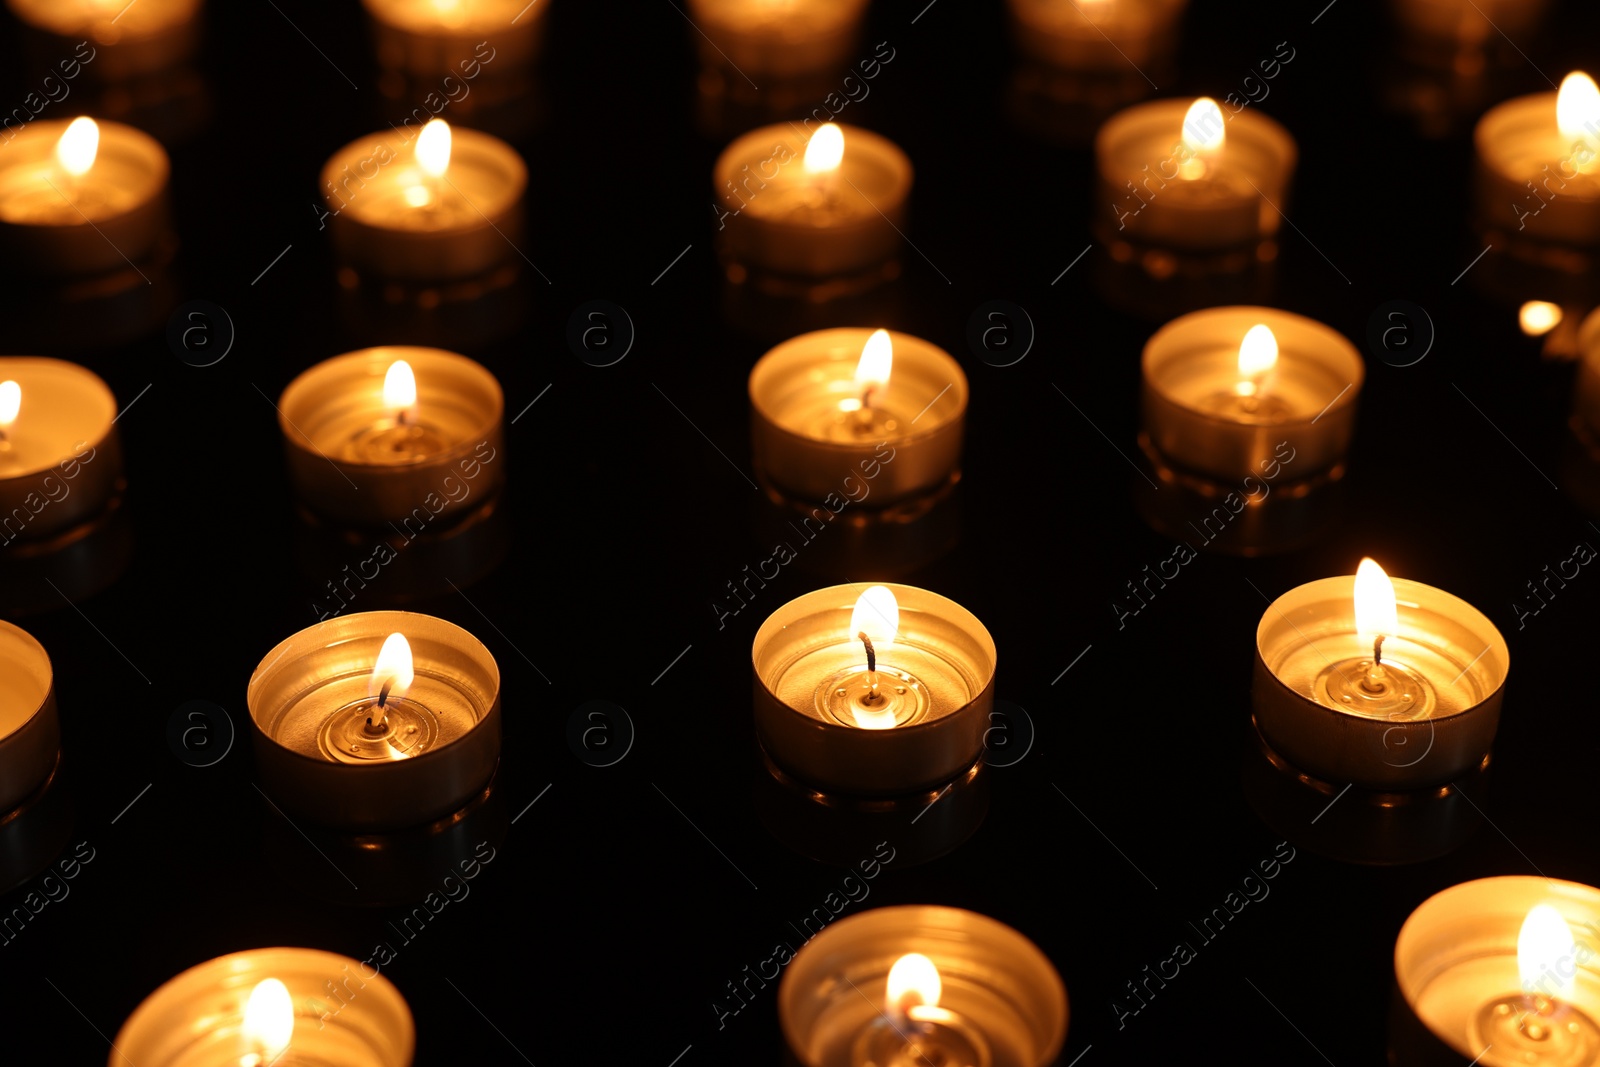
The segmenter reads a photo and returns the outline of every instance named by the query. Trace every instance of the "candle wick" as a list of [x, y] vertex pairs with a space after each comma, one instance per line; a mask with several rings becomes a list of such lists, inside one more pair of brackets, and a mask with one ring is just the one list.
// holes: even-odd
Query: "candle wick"
[[1376, 636], [1374, 644], [1374, 667], [1382, 667], [1381, 649], [1386, 635], [1380, 634]]
[[864, 646], [867, 659], [868, 671], [876, 673], [876, 657], [874, 647], [868, 635], [863, 631], [858, 633], [858, 637], [862, 642]]

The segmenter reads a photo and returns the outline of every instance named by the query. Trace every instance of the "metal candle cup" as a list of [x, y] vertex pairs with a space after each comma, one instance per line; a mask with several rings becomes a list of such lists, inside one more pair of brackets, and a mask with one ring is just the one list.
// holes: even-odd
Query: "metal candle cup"
[[527, 167], [515, 149], [494, 136], [470, 129], [453, 128], [446, 170], [435, 180], [418, 166], [414, 152], [421, 135], [392, 130], [376, 133], [342, 147], [324, 164], [320, 188], [329, 213], [328, 224], [336, 251], [354, 266], [385, 278], [418, 281], [446, 280], [480, 275], [518, 253], [514, 245], [521, 238], [522, 198], [527, 182]]
[[0, 620], [0, 813], [12, 811], [50, 776], [59, 756], [60, 736], [50, 660], [45, 649], [30, 634], [15, 625]]
[[1171, 50], [1187, 0], [1090, 0], [1084, 3], [1062, 4], [1052, 0], [1009, 0], [1008, 5], [1019, 49], [1051, 65], [1083, 72], [1106, 71], [1120, 73], [1133, 65], [1142, 66]]
[[[121, 81], [162, 71], [185, 63], [196, 50], [201, 38], [201, 0], [93, 0], [77, 2], [58, 0], [5, 0], [18, 19], [47, 38], [46, 52], [54, 56], [78, 56], [94, 79], [108, 82]], [[88, 41], [91, 49], [86, 55], [74, 46]]]
[[1139, 104], [1117, 113], [1104, 124], [1094, 140], [1099, 180], [1095, 219], [1104, 243], [1129, 241], [1179, 252], [1214, 252], [1257, 244], [1276, 235], [1297, 157], [1296, 142], [1283, 126], [1253, 108], [1230, 114], [1224, 121], [1225, 138], [1200, 175], [1186, 179], [1184, 167], [1191, 157], [1182, 139], [1192, 99], [1168, 99]]
[[[421, 76], [439, 76], [463, 70], [461, 63], [484, 64], [489, 71], [525, 66], [535, 58], [541, 46], [549, 0], [462, 0], [449, 6], [431, 0], [361, 0], [373, 24], [377, 56], [381, 67]], [[446, 96], [451, 91], [448, 86], [440, 86]]]
[[804, 171], [803, 158], [810, 137], [792, 123], [763, 127], [737, 138], [719, 157], [713, 170], [713, 189], [719, 211], [718, 230], [733, 263], [782, 275], [815, 279], [860, 274], [897, 256], [914, 172], [908, 158], [892, 141], [859, 127], [837, 124], [844, 136], [844, 152], [836, 171], [814, 174]]
[[1396, 791], [1437, 786], [1460, 777], [1478, 765], [1490, 750], [1497, 727], [1510, 656], [1504, 639], [1486, 616], [1455, 596], [1416, 581], [1392, 579], [1398, 607], [1398, 632], [1382, 644], [1383, 661], [1415, 680], [1409, 701], [1396, 689], [1397, 699], [1366, 700], [1359, 691], [1364, 662], [1373, 658], [1373, 643], [1358, 636], [1353, 608], [1356, 578], [1342, 576], [1318, 580], [1290, 590], [1272, 603], [1258, 626], [1252, 698], [1257, 724], [1267, 743], [1292, 765], [1329, 783], [1352, 783], [1371, 790]]
[[[476, 507], [503, 482], [503, 464], [494, 462], [502, 449], [503, 394], [490, 371], [467, 357], [437, 349], [383, 346], [344, 354], [317, 364], [291, 381], [278, 403], [291, 481], [300, 500], [315, 513], [337, 521], [370, 526], [454, 516]], [[410, 365], [416, 380], [416, 403], [408, 426], [383, 399], [388, 370], [400, 360]], [[471, 493], [458, 493], [453, 487], [471, 482]]]
[[166, 152], [152, 137], [133, 127], [109, 121], [98, 121], [99, 139], [93, 162], [82, 175], [72, 176], [56, 158], [57, 145], [71, 123], [67, 120], [36, 120], [18, 131], [0, 154], [0, 251], [9, 264], [33, 277], [57, 278], [119, 270], [149, 254], [165, 233], [167, 217], [165, 196], [170, 167]]
[[[240, 1063], [269, 1062], [245, 1025], [246, 1006], [257, 984], [272, 978], [286, 986], [293, 1009], [293, 1032], [280, 1063], [302, 1067], [411, 1067], [416, 1032], [408, 1005], [395, 986], [374, 967], [351, 958], [313, 949], [276, 947], [249, 950], [215, 958], [188, 969], [159, 987], [136, 1008], [115, 1036], [107, 1067], [239, 1067]], [[329, 987], [345, 995], [336, 1012], [328, 1007]]]
[[14, 422], [0, 430], [0, 546], [19, 539], [36, 540], [75, 526], [100, 511], [118, 490], [122, 480], [122, 457], [114, 421], [117, 416], [117, 401], [106, 383], [87, 368], [65, 361], [39, 357], [0, 357], [0, 382], [16, 381], [20, 388], [20, 403]]
[[774, 80], [797, 77], [849, 61], [868, 0], [789, 0], [777, 3], [767, 0], [688, 0], [689, 13], [698, 31], [702, 61], [706, 66], [728, 67], [741, 76], [768, 77]]
[[[410, 612], [384, 611], [343, 615], [303, 630], [275, 646], [253, 673], [247, 693], [259, 773], [266, 792], [287, 811], [322, 824], [364, 831], [414, 826], [457, 810], [489, 780], [498, 761], [500, 746], [499, 670], [490, 652], [468, 632], [444, 620]], [[368, 689], [388, 634], [404, 636], [414, 659], [415, 678], [406, 693], [390, 699], [389, 732], [371, 744], [361, 739], [359, 719], [374, 716]]]
[[1563, 134], [1557, 123], [1557, 92], [1521, 96], [1492, 107], [1479, 121], [1474, 131], [1476, 166], [1475, 200], [1480, 224], [1514, 238], [1565, 246], [1589, 247], [1600, 245], [1600, 116], [1594, 115], [1586, 146]]
[[[1529, 876], [1505, 876], [1473, 880], [1447, 888], [1421, 903], [1403, 925], [1395, 943], [1394, 964], [1401, 1019], [1411, 1031], [1424, 1030], [1433, 1041], [1407, 1041], [1416, 1049], [1396, 1050], [1391, 1062], [1407, 1067], [1414, 1063], [1517, 1067], [1592, 1064], [1600, 1043], [1600, 970], [1595, 969], [1600, 928], [1600, 890], [1579, 883]], [[1544, 958], [1536, 945], [1529, 946], [1534, 959], [1519, 960], [1522, 936], [1531, 911], [1541, 906], [1552, 908], [1565, 926], [1568, 945]]]
[[[786, 966], [778, 993], [780, 1023], [787, 1045], [801, 1067], [834, 1067], [861, 1062], [861, 1044], [885, 1039], [890, 1049], [926, 1026], [957, 1035], [988, 1053], [957, 1060], [932, 1059], [928, 1062], [988, 1063], [988, 1067], [1042, 1067], [1055, 1061], [1065, 1041], [1068, 1024], [1067, 994], [1061, 978], [1044, 953], [1018, 931], [983, 915], [956, 908], [916, 905], [878, 908], [836, 921], [809, 940]], [[918, 953], [935, 967], [941, 987], [935, 1005], [919, 1019], [913, 1007], [910, 1022], [888, 1020], [889, 976], [898, 959]], [[912, 1054], [905, 1063], [924, 1062]]]
[[873, 504], [885, 504], [933, 490], [955, 478], [959, 469], [968, 387], [959, 363], [940, 348], [906, 333], [888, 332], [893, 354], [889, 382], [872, 398], [873, 421], [857, 433], [853, 413], [841, 410], [841, 402], [860, 401], [862, 389], [856, 380], [856, 369], [872, 329], [839, 328], [803, 334], [770, 350], [755, 365], [748, 380], [752, 414], [752, 448], [757, 469], [781, 491], [811, 502], [841, 501], [850, 494], [850, 479], [870, 478]]
[[[1311, 319], [1271, 308], [1243, 306], [1207, 309], [1179, 317], [1159, 329], [1146, 344], [1142, 359], [1143, 427], [1157, 450], [1178, 466], [1220, 482], [1237, 485], [1246, 477], [1260, 478], [1271, 462], [1291, 463], [1292, 480], [1309, 478], [1343, 462], [1354, 427], [1356, 404], [1364, 377], [1364, 362], [1355, 347], [1339, 333]], [[1255, 325], [1267, 325], [1277, 343], [1277, 363], [1260, 387], [1254, 412], [1238, 403], [1239, 361], [1242, 341]], [[1289, 459], [1276, 453], [1280, 443], [1287, 442]]]
[[875, 657], [884, 687], [899, 690], [891, 707], [896, 723], [888, 728], [865, 728], [847, 721], [854, 684], [868, 668], [864, 648], [852, 626], [852, 615], [867, 583], [822, 588], [797, 598], [774, 612], [757, 631], [753, 645], [755, 726], [760, 741], [776, 765], [802, 782], [820, 790], [858, 796], [895, 796], [946, 783], [970, 767], [980, 755], [992, 705], [996, 652], [992, 637], [975, 616], [949, 599], [911, 586], [887, 584], [899, 606], [899, 635]]

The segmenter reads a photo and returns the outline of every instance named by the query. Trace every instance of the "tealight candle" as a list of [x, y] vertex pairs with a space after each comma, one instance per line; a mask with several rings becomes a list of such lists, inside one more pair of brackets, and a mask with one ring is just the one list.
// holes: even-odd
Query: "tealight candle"
[[1600, 245], [1600, 89], [1586, 73], [1572, 72], [1565, 77], [1558, 92], [1534, 94], [1505, 101], [1484, 114], [1474, 132], [1477, 161], [1477, 205], [1481, 221], [1492, 229], [1519, 238], [1576, 246]]
[[117, 401], [106, 383], [88, 369], [66, 361], [36, 357], [0, 357], [0, 547], [19, 539], [38, 540], [81, 523], [98, 512], [122, 486], [122, 459], [115, 425]]
[[1490, 750], [1498, 723], [1510, 655], [1502, 635], [1480, 611], [1450, 594], [1415, 581], [1389, 579], [1373, 560], [1363, 559], [1356, 576], [1321, 579], [1293, 589], [1273, 602], [1258, 625], [1253, 701], [1256, 723], [1265, 741], [1288, 762], [1324, 781], [1389, 791], [1437, 786], [1458, 778], [1481, 763]]
[[411, 280], [452, 279], [482, 274], [516, 254], [515, 242], [521, 238], [522, 198], [528, 178], [525, 163], [513, 148], [494, 136], [470, 129], [454, 129], [441, 119], [432, 119], [408, 143], [399, 130], [376, 133], [339, 149], [326, 163], [321, 174], [327, 221], [336, 250], [354, 266], [388, 278]]
[[1324, 472], [1343, 462], [1353, 432], [1357, 400], [1364, 377], [1364, 361], [1353, 345], [1334, 330], [1307, 318], [1271, 308], [1242, 306], [1207, 309], [1179, 317], [1158, 330], [1146, 344], [1142, 358], [1143, 430], [1158, 452], [1179, 467], [1236, 487], [1248, 476], [1260, 477], [1284, 463], [1294, 481]]
[[1108, 246], [1127, 241], [1179, 252], [1213, 252], [1255, 245], [1276, 236], [1298, 150], [1288, 130], [1253, 107], [1226, 115], [1212, 98], [1151, 101], [1128, 108], [1111, 117], [1096, 136], [1095, 149], [1099, 180], [1096, 230]]
[[459, 809], [493, 774], [500, 746], [499, 671], [491, 653], [465, 630], [439, 619], [409, 612], [381, 611], [339, 616], [302, 631], [280, 643], [266, 656], [251, 677], [247, 697], [255, 738], [257, 763], [264, 788], [284, 809], [324, 825], [367, 830], [416, 825]]
[[1144, 66], [1171, 49], [1187, 0], [1079, 0], [1075, 3], [1061, 3], [1056, 0], [1009, 0], [1008, 6], [1013, 23], [1014, 36], [1021, 50], [1049, 64], [1079, 71], [1107, 71], [1119, 73]]
[[[412, 347], [378, 347], [345, 354], [317, 364], [290, 382], [278, 404], [291, 481], [301, 502], [321, 517], [362, 525], [402, 524], [414, 516], [424, 523], [477, 508], [502, 482], [504, 463], [496, 461], [502, 442], [503, 393], [490, 371], [466, 357], [439, 349]], [[458, 491], [463, 477], [475, 480], [471, 496]]]
[[992, 705], [996, 651], [992, 637], [974, 615], [942, 596], [909, 586], [856, 584], [830, 587], [805, 594], [772, 613], [756, 633], [753, 646], [755, 723], [760, 742], [779, 768], [816, 789], [859, 796], [899, 796], [953, 780], [979, 759]]
[[14, 810], [51, 775], [60, 753], [60, 734], [53, 685], [53, 673], [47, 652], [30, 634], [15, 625], [0, 620], [0, 814]]
[[1531, 876], [1482, 878], [1450, 887], [1424, 901], [1406, 920], [1395, 943], [1394, 968], [1406, 1023], [1420, 1023], [1434, 1041], [1417, 1041], [1402, 1032], [1394, 1050], [1396, 1064], [1451, 1062], [1493, 1067], [1576, 1067], [1600, 1061], [1600, 974], [1595, 936], [1600, 930], [1600, 890], [1576, 883]]
[[150, 253], [166, 230], [165, 192], [170, 168], [167, 154], [153, 138], [130, 126], [84, 118], [70, 120], [36, 120], [17, 132], [0, 155], [0, 249], [13, 270], [49, 277], [88, 274], [120, 269]]
[[956, 908], [914, 905], [874, 909], [836, 921], [809, 940], [786, 966], [778, 993], [780, 1023], [787, 1044], [801, 1067], [1042, 1067], [1055, 1061], [1067, 1037], [1068, 1009], [1065, 984], [1042, 951], [1018, 931], [985, 916]]
[[793, 78], [849, 61], [868, 0], [688, 0], [688, 14], [703, 37], [699, 37], [702, 62], [709, 67], [728, 66], [743, 77]]
[[126, 1020], [113, 1041], [107, 1067], [255, 1067], [411, 1067], [416, 1031], [403, 995], [370, 963], [315, 949], [277, 947], [238, 952], [207, 961], [178, 974], [146, 998]]
[[381, 66], [418, 75], [431, 75], [478, 70], [493, 72], [524, 66], [536, 56], [542, 41], [544, 18], [552, 0], [361, 0], [374, 26], [377, 57]]
[[92, 42], [88, 69], [97, 80], [117, 81], [164, 70], [182, 63], [195, 51], [200, 39], [200, 12], [203, 0], [41, 0], [6, 0], [7, 6], [22, 23], [52, 39], [45, 51], [54, 56], [86, 56], [73, 48], [81, 42]]
[[882, 330], [839, 328], [803, 334], [768, 351], [754, 366], [747, 384], [752, 408], [752, 445], [757, 470], [781, 491], [806, 500], [840, 505], [857, 479], [870, 479], [873, 504], [885, 504], [934, 490], [958, 477], [968, 387], [961, 365], [943, 350], [912, 335]]
[[1402, 32], [1411, 36], [1436, 42], [1452, 55], [1475, 50], [1503, 41], [1513, 44], [1536, 33], [1548, 7], [1547, 0], [1394, 0], [1389, 6]]
[[855, 126], [827, 122], [807, 137], [803, 129], [790, 123], [761, 127], [733, 141], [717, 160], [713, 173], [716, 222], [726, 255], [734, 265], [797, 278], [818, 279], [863, 274], [890, 262], [898, 253], [913, 173], [909, 158], [888, 139]]

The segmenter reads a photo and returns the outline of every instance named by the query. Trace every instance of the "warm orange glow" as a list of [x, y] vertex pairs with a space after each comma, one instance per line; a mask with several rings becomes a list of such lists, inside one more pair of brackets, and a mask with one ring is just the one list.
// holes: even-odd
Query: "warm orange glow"
[[1202, 177], [1210, 170], [1210, 162], [1222, 149], [1225, 139], [1225, 119], [1216, 101], [1208, 97], [1202, 97], [1195, 100], [1185, 114], [1181, 134], [1182, 143], [1192, 155], [1180, 163], [1178, 170], [1180, 178], [1190, 180]]
[[413, 370], [405, 360], [398, 360], [390, 365], [385, 376], [382, 392], [384, 406], [393, 412], [408, 412], [417, 404], [417, 388]]
[[1532, 337], [1541, 336], [1551, 331], [1562, 321], [1563, 312], [1560, 306], [1546, 301], [1528, 301], [1520, 307], [1518, 317], [1520, 327], [1525, 334]]
[[14, 423], [19, 413], [21, 404], [21, 387], [15, 380], [0, 381], [0, 431], [7, 429]]
[[245, 1006], [242, 1029], [245, 1039], [259, 1048], [259, 1057], [251, 1062], [269, 1063], [280, 1055], [288, 1046], [292, 1038], [295, 1019], [293, 1002], [287, 987], [279, 979], [269, 978], [261, 981], [253, 989]]
[[381, 649], [369, 682], [369, 690], [372, 696], [380, 695], [386, 683], [390, 684], [389, 697], [399, 697], [404, 695], [414, 680], [413, 658], [409, 643], [401, 633], [393, 633], [387, 637]]
[[855, 383], [864, 392], [881, 393], [888, 383], [891, 375], [893, 358], [891, 337], [886, 330], [880, 329], [872, 333], [864, 345], [855, 373]]
[[1396, 595], [1391, 581], [1381, 567], [1370, 558], [1363, 558], [1359, 565], [1354, 584], [1354, 607], [1357, 632], [1363, 641], [1374, 641], [1380, 636], [1387, 638], [1393, 637], [1398, 629]]
[[829, 122], [818, 128], [807, 144], [803, 159], [803, 168], [809, 174], [828, 173], [836, 171], [840, 165], [844, 150], [844, 137], [841, 129], [837, 124]]
[[91, 169], [97, 157], [100, 135], [98, 125], [91, 118], [79, 117], [71, 122], [58, 140], [55, 150], [56, 159], [62, 168], [73, 177], [81, 176]]
[[1276, 366], [1279, 355], [1279, 348], [1275, 336], [1266, 324], [1257, 324], [1248, 331], [1242, 341], [1238, 352], [1237, 365], [1240, 380], [1235, 387], [1239, 396], [1254, 396], [1261, 388]]
[[1554, 999], [1570, 998], [1576, 983], [1577, 963], [1577, 947], [1569, 927], [1562, 915], [1550, 904], [1538, 904], [1530, 910], [1520, 929], [1517, 944], [1518, 970], [1524, 989]]
[[881, 585], [874, 585], [865, 590], [858, 598], [853, 611], [849, 632], [851, 639], [864, 632], [879, 652], [894, 642], [898, 633], [899, 625], [899, 611], [897, 602], [891, 590]]
[[452, 134], [449, 124], [443, 120], [435, 118], [426, 123], [418, 135], [414, 152], [417, 165], [429, 178], [441, 179], [449, 167], [452, 151]]
[[1591, 147], [1600, 144], [1600, 88], [1588, 74], [1575, 70], [1563, 79], [1557, 95], [1556, 115], [1558, 128], [1563, 138], [1569, 142], [1586, 141]]
[[885, 1009], [891, 1018], [916, 1017], [918, 1007], [937, 1008], [942, 993], [942, 982], [936, 966], [926, 955], [912, 953], [899, 957], [888, 974]]

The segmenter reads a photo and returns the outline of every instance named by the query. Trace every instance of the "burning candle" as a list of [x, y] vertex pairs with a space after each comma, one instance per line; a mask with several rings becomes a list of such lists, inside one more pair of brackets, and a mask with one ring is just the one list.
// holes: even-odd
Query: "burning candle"
[[1276, 236], [1298, 152], [1294, 139], [1281, 125], [1253, 108], [1226, 113], [1209, 96], [1192, 100], [1159, 100], [1136, 105], [1113, 115], [1098, 132], [1095, 146], [1099, 183], [1096, 231], [1108, 247], [1132, 242], [1167, 250], [1192, 253], [1225, 251], [1259, 244]]
[[15, 133], [0, 156], [0, 247], [15, 269], [51, 278], [119, 270], [151, 253], [166, 230], [165, 192], [170, 167], [166, 153], [152, 137], [130, 126], [80, 117], [69, 122], [36, 120]]
[[319, 950], [296, 948], [264, 948], [218, 957], [182, 972], [147, 997], [124, 1023], [113, 1043], [107, 1067], [136, 1063], [143, 1067], [335, 1067], [411, 1067], [416, 1037], [410, 1012], [398, 989], [368, 961], [364, 962]]
[[1258, 627], [1253, 701], [1256, 722], [1265, 741], [1290, 764], [1329, 783], [1351, 783], [1372, 790], [1416, 789], [1446, 784], [1479, 765], [1490, 750], [1497, 727], [1510, 656], [1502, 635], [1481, 612], [1450, 594], [1414, 581], [1389, 579], [1373, 560], [1363, 559], [1356, 576], [1323, 579], [1295, 588], [1272, 603]]
[[471, 129], [454, 129], [441, 119], [432, 119], [411, 139], [394, 130], [375, 134], [341, 148], [326, 162], [321, 176], [326, 215], [336, 250], [354, 266], [388, 278], [422, 281], [453, 279], [482, 274], [518, 253], [514, 245], [521, 237], [521, 200], [527, 181], [526, 165], [516, 151], [498, 138]]
[[[49, 0], [6, 0], [6, 5], [21, 22], [46, 38], [38, 50], [52, 57], [77, 56], [99, 81], [117, 81], [162, 71], [187, 61], [200, 41], [200, 11], [203, 0]], [[82, 42], [92, 42], [88, 53], [74, 48]]]
[[1083, 0], [1066, 4], [1051, 0], [1008, 0], [1014, 35], [1021, 50], [1051, 65], [1086, 72], [1133, 72], [1170, 52], [1187, 0]]
[[768, 351], [752, 369], [748, 387], [752, 410], [752, 446], [757, 470], [781, 492], [842, 508], [845, 496], [866, 500], [851, 488], [866, 479], [872, 500], [881, 505], [931, 491], [958, 478], [968, 383], [960, 365], [944, 350], [911, 335], [883, 330], [839, 328], [803, 334]]
[[1066, 991], [1058, 973], [1038, 947], [1017, 931], [983, 915], [950, 907], [898, 906], [872, 910], [834, 922], [805, 945], [786, 968], [779, 990], [780, 1022], [789, 1047], [801, 1067], [1039, 1067], [1054, 1062], [1065, 1041], [1068, 1018]]
[[827, 791], [862, 796], [904, 795], [952, 781], [979, 759], [993, 701], [995, 647], [991, 635], [971, 613], [946, 598], [911, 586], [854, 584], [820, 589], [793, 600], [772, 614], [757, 631], [753, 646], [755, 718], [758, 737], [774, 764], [806, 784]]
[[[384, 69], [404, 71], [421, 76], [521, 67], [535, 59], [542, 41], [545, 12], [550, 8], [549, 0], [362, 0], [373, 25], [378, 59]], [[442, 87], [447, 96], [452, 91], [448, 85]]]
[[472, 635], [448, 622], [420, 614], [386, 611], [340, 616], [297, 633], [272, 649], [251, 677], [247, 698], [255, 733], [257, 762], [265, 789], [284, 808], [325, 825], [364, 829], [415, 825], [454, 811], [485, 786], [497, 763], [500, 744], [499, 672], [492, 655]]
[[1355, 347], [1336, 331], [1302, 316], [1264, 307], [1224, 307], [1184, 314], [1158, 330], [1145, 345], [1142, 360], [1143, 430], [1156, 451], [1174, 465], [1237, 488], [1243, 478], [1269, 476], [1287, 462], [1294, 481], [1316, 475], [1342, 464], [1353, 432], [1356, 406], [1364, 376], [1364, 362]]
[[827, 122], [808, 137], [792, 123], [759, 128], [737, 139], [721, 154], [714, 167], [715, 214], [724, 251], [736, 279], [748, 268], [798, 280], [857, 276], [882, 270], [898, 253], [913, 173], [910, 161], [892, 141], [858, 127]]
[[702, 62], [706, 67], [730, 67], [735, 76], [778, 79], [795, 78], [850, 61], [867, 0], [688, 0], [689, 14], [703, 37], [699, 37]]
[[1478, 165], [1476, 199], [1481, 222], [1494, 232], [1504, 231], [1509, 237], [1573, 246], [1600, 245], [1600, 87], [1584, 72], [1573, 72], [1564, 77], [1558, 92], [1534, 94], [1509, 100], [1491, 109], [1478, 123], [1474, 137]]
[[316, 514], [337, 521], [374, 526], [415, 520], [423, 525], [475, 509], [502, 484], [504, 463], [494, 463], [502, 446], [503, 395], [498, 382], [486, 368], [464, 356], [437, 349], [410, 347], [381, 347], [350, 352], [315, 365], [292, 381], [278, 402], [291, 479], [300, 500]]
[[122, 486], [122, 460], [114, 422], [117, 413], [116, 400], [106, 383], [88, 369], [65, 361], [34, 357], [0, 357], [0, 546], [19, 539], [40, 540], [77, 525], [97, 513]]
[[1551, 1067], [1594, 1063], [1600, 1056], [1600, 975], [1595, 935], [1600, 933], [1600, 891], [1581, 884], [1537, 877], [1514, 876], [1479, 879], [1450, 887], [1427, 900], [1408, 917], [1395, 944], [1395, 976], [1407, 1015], [1427, 1031], [1400, 1035], [1395, 1063], [1424, 1062], [1420, 1053], [1442, 1042], [1462, 1065], [1470, 1061], [1485, 1067]]
[[47, 651], [29, 633], [14, 625], [0, 620], [0, 814], [12, 811], [50, 777], [59, 758], [60, 736], [53, 686], [53, 674]]

